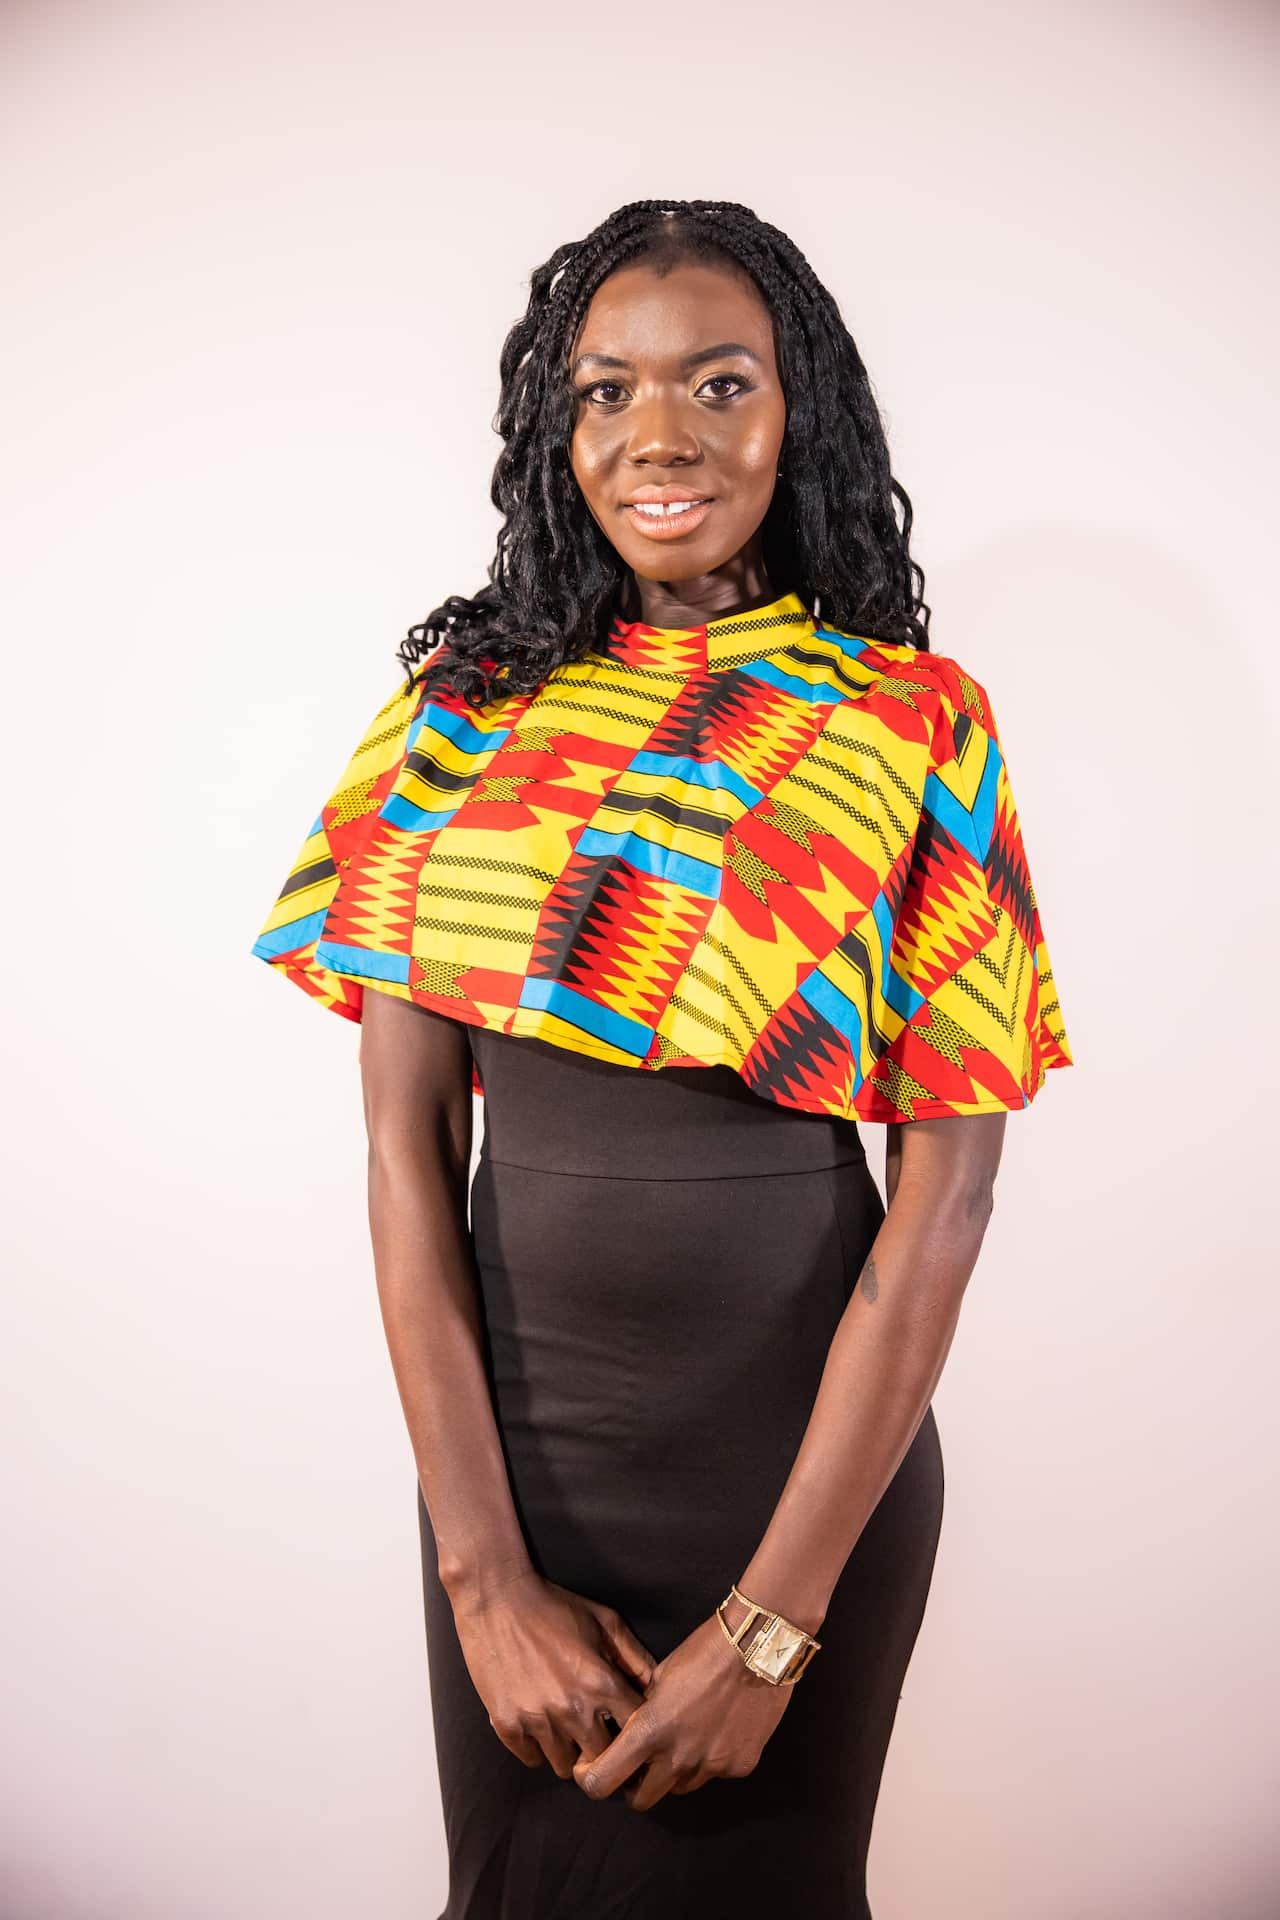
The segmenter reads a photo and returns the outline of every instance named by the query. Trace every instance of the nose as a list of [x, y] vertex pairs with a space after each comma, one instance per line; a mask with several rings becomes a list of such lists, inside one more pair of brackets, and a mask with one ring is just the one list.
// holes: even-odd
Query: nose
[[696, 435], [678, 403], [657, 397], [632, 406], [628, 415], [627, 458], [656, 467], [693, 464], [701, 458], [701, 449]]

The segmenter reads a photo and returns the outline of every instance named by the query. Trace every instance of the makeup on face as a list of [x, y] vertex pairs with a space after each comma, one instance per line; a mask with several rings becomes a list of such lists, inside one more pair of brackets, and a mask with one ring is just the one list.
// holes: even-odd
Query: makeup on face
[[787, 412], [774, 353], [771, 315], [762, 297], [742, 276], [701, 263], [683, 263], [664, 275], [642, 262], [616, 270], [595, 292], [574, 345], [569, 372], [577, 397], [572, 453], [574, 471], [589, 509], [607, 537], [641, 580], [686, 581], [723, 567], [755, 537], [772, 499]]

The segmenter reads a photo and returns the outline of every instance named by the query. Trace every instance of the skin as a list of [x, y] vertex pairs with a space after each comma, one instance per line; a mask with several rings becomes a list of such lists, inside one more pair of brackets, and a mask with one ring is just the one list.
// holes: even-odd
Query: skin
[[[570, 350], [570, 375], [578, 396], [571, 452], [573, 470], [590, 513], [632, 572], [632, 617], [654, 626], [691, 626], [774, 599], [782, 588], [769, 580], [763, 561], [761, 528], [775, 489], [787, 410], [767, 308], [747, 278], [701, 266], [681, 266], [663, 278], [642, 264], [619, 269], [596, 290]], [[658, 542], [635, 529], [621, 505], [638, 486], [678, 484], [713, 496], [715, 503], [702, 525], [686, 537]], [[743, 349], [686, 366], [689, 357], [729, 343]]]
[[[378, 1291], [391, 1358], [463, 1655], [498, 1738], [529, 1767], [546, 1763], [593, 1799], [621, 1791], [637, 1812], [715, 1778], [750, 1774], [793, 1693], [749, 1672], [712, 1614], [659, 1663], [611, 1607], [545, 1580], [533, 1567], [515, 1510], [485, 1377], [480, 1312], [466, 1215], [473, 1112], [468, 1038], [462, 1025], [390, 994], [365, 992], [360, 1056], [369, 1152], [369, 1209]], [[786, 415], [768, 310], [749, 280], [706, 266], [681, 266], [663, 279], [641, 263], [617, 271], [596, 291], [569, 355], [579, 397], [571, 458], [586, 506], [632, 571], [633, 617], [658, 626], [688, 626], [766, 603], [785, 587], [766, 578], [759, 535], [776, 479]], [[929, 1410], [991, 1213], [1007, 1115], [1001, 1113], [886, 1126], [885, 1216], [832, 1341], [809, 1423], [769, 1525], [745, 1568], [725, 1568], [725, 1581], [818, 1636], [839, 1574]], [[633, 529], [619, 502], [647, 482], [684, 484], [715, 496], [714, 509], [688, 537], [653, 543]], [[731, 341], [754, 352], [714, 356], [692, 368], [687, 356]], [[821, 1685], [821, 1653], [798, 1685]], [[744, 1610], [725, 1608], [732, 1629]]]

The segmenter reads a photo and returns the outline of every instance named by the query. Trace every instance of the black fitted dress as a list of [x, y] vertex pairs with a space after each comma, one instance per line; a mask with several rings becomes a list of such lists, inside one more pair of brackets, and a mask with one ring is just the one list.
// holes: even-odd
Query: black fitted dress
[[[471, 1224], [494, 1404], [518, 1511], [537, 1570], [566, 1587], [615, 1606], [659, 1661], [710, 1615], [757, 1548], [799, 1449], [834, 1333], [884, 1212], [855, 1124], [763, 1102], [727, 1067], [640, 1073], [531, 1039], [468, 1029], [485, 1090], [485, 1130], [471, 1192]], [[822, 1643], [753, 1771], [635, 1811], [620, 1793], [595, 1802], [547, 1766], [529, 1769], [498, 1740], [463, 1660], [420, 1488], [418, 1494], [431, 1696], [451, 1875], [444, 1920], [791, 1920], [853, 1920], [866, 1915], [866, 1856], [886, 1750], [930, 1585], [942, 1517], [944, 1472], [932, 1408], [844, 1567], [819, 1634]]]

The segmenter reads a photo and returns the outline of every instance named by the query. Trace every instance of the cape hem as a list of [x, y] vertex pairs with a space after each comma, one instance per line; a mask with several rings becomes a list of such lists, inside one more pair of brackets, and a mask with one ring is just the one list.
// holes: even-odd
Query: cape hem
[[[361, 1023], [363, 990], [386, 992], [461, 1025], [530, 1039], [635, 1071], [660, 1072], [666, 1067], [703, 1068], [729, 1067], [759, 1097], [789, 1109], [862, 1125], [912, 1124], [916, 1120], [968, 1116], [991, 1112], [1020, 1112], [1028, 1108], [1043, 1087], [1046, 1072], [1074, 1065], [1070, 1057], [1043, 1060], [1040, 1084], [1018, 1101], [997, 1097], [954, 1104], [938, 1098], [914, 1100], [912, 1114], [884, 1111], [865, 1113], [854, 1103], [851, 1107], [786, 1098], [772, 1087], [762, 1087], [743, 1072], [743, 1062], [729, 1057], [713, 1058], [681, 1053], [658, 1063], [625, 1055], [617, 1049], [592, 1044], [589, 1035], [571, 1040], [543, 1032], [527, 1032], [470, 1014], [460, 1005], [443, 1005], [430, 995], [414, 995], [402, 986], [371, 976], [325, 969], [325, 975], [339, 985], [352, 985], [360, 992], [359, 1004], [320, 984], [304, 960], [269, 950], [260, 938], [251, 952], [297, 985], [326, 1008], [357, 1024]], [[485, 1093], [477, 1070], [473, 1075], [473, 1091], [481, 1098]], [[890, 1105], [878, 1094], [881, 1110]]]

